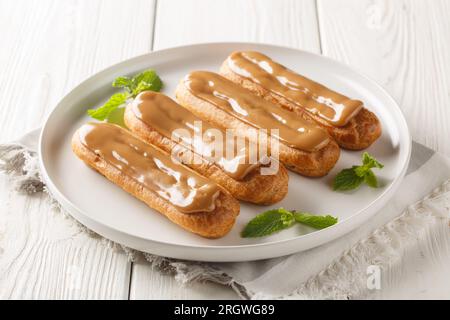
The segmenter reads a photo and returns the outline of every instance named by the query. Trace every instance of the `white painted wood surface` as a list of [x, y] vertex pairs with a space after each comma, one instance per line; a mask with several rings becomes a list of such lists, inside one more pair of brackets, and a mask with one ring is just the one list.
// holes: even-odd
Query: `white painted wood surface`
[[323, 54], [348, 64], [371, 77], [383, 86], [397, 101], [405, 114], [413, 139], [450, 156], [450, 145], [448, 141], [450, 132], [450, 0], [435, 0], [431, 1], [415, 0], [376, 1], [370, 0], [318, 0], [318, 14]]
[[[450, 1], [442, 0], [431, 1], [415, 0], [376, 1], [368, 0], [318, 0], [318, 18], [323, 54], [350, 65], [374, 79], [384, 87], [400, 105], [406, 117], [413, 139], [450, 156], [450, 19]], [[419, 246], [416, 251], [404, 257], [400, 278], [394, 279], [388, 275], [388, 288], [379, 292], [378, 299], [450, 299], [450, 277], [446, 271], [450, 263], [450, 252], [447, 243], [436, 242], [425, 246]]]
[[[251, 41], [281, 44], [324, 54], [351, 65], [376, 80], [390, 92], [403, 108], [415, 139], [449, 155], [450, 117], [450, 22], [450, 0], [384, 0], [380, 1], [358, 0], [159, 0], [81, 0], [25, 0], [7, 1], [0, 1], [0, 35], [2, 39], [0, 54], [0, 142], [7, 141], [41, 124], [44, 117], [61, 97], [84, 78], [118, 61], [156, 49], [197, 42], [232, 41]], [[124, 255], [81, 233], [49, 205], [43, 196], [29, 197], [18, 195], [9, 186], [6, 178], [0, 177], [0, 298], [112, 298], [116, 299], [199, 298], [237, 298], [230, 288], [209, 284], [199, 284], [182, 288], [170, 276], [163, 276], [144, 261], [129, 263]], [[421, 281], [413, 281], [415, 269], [405, 268], [405, 282], [400, 290], [394, 290], [381, 297], [422, 298], [450, 298], [440, 281], [422, 276]], [[450, 264], [448, 249], [442, 248], [439, 266]], [[429, 287], [417, 290], [428, 283]], [[436, 269], [430, 266], [430, 274]]]
[[[14, 1], [0, 1], [0, 31], [2, 42], [0, 53], [0, 140], [4, 142], [40, 125], [44, 117], [64, 94], [83, 79], [105, 67], [129, 57], [151, 50], [154, 10], [154, 2], [135, 0], [124, 2], [119, 0], [89, 1], [65, 0], [19, 0]], [[126, 299], [128, 295], [131, 265], [123, 253], [118, 253], [80, 232], [46, 203], [44, 196], [28, 197], [17, 195], [9, 186], [5, 177], [0, 178], [0, 234], [2, 234], [0, 254], [0, 298], [34, 299], [59, 298], [103, 298]]]
[[278, 1], [268, 0], [217, 0], [213, 1], [205, 0], [164, 0], [158, 1], [156, 19], [154, 48], [157, 49], [199, 42], [244, 41], [269, 43], [295, 47], [315, 52], [319, 52], [319, 36], [316, 15], [315, 0], [282, 0]]

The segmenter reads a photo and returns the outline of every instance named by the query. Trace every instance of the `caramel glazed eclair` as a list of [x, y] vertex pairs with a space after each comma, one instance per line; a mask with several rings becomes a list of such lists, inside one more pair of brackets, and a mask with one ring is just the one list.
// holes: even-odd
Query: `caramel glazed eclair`
[[[267, 175], [261, 174], [261, 168], [272, 165], [268, 163], [262, 165], [255, 156], [251, 159], [249, 144], [245, 143], [239, 149], [235, 144], [234, 138], [228, 139], [225, 132], [222, 128], [208, 124], [177, 103], [169, 97], [163, 94], [150, 91], [146, 91], [138, 95], [131, 103], [127, 105], [124, 118], [126, 126], [136, 135], [145, 141], [156, 146], [173, 155], [181, 162], [202, 175], [211, 179], [226, 189], [235, 197], [242, 200], [258, 204], [272, 204], [283, 199], [288, 192], [288, 177], [287, 170], [277, 162], [276, 166], [277, 170]], [[222, 144], [217, 144], [216, 136], [208, 137], [206, 133], [213, 133], [218, 131]], [[216, 147], [222, 148], [221, 153], [216, 157], [212, 157]], [[233, 151], [231, 155], [226, 154], [227, 150]], [[251, 150], [257, 151], [255, 147]], [[276, 161], [274, 158], [269, 161]]]
[[223, 76], [262, 97], [286, 109], [295, 111], [300, 117], [312, 119], [328, 131], [341, 147], [354, 150], [359, 150], [369, 147], [381, 134], [381, 124], [375, 114], [363, 107], [363, 103], [358, 100], [353, 100], [343, 95], [331, 90], [320, 84], [298, 74], [260, 53], [249, 51], [247, 52], [234, 52], [222, 64], [220, 72]]
[[72, 137], [72, 148], [75, 154], [89, 166], [96, 170], [121, 188], [161, 213], [178, 225], [191, 232], [207, 238], [216, 238], [224, 236], [232, 227], [239, 212], [239, 203], [225, 190], [213, 181], [202, 176], [185, 166], [173, 163], [170, 155], [159, 149], [140, 140], [124, 129], [115, 125], [104, 123], [88, 123], [79, 128]]
[[[198, 117], [215, 125], [234, 129], [244, 133], [248, 139], [255, 143], [259, 143], [259, 136], [256, 129], [265, 129], [271, 132], [270, 139], [279, 145], [279, 159], [286, 167], [303, 175], [314, 177], [323, 176], [331, 170], [339, 158], [340, 150], [335, 141], [328, 135], [327, 131], [319, 127], [316, 123], [297, 116], [296, 113], [283, 109], [254, 94], [231, 81], [213, 72], [201, 71], [195, 71], [186, 76], [177, 86], [176, 95], [178, 102]], [[278, 134], [274, 133], [273, 129], [278, 129]]]

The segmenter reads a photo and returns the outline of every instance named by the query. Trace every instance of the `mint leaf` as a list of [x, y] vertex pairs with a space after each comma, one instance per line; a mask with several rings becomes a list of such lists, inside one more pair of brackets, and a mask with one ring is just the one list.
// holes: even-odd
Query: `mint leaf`
[[113, 81], [112, 86], [118, 88], [124, 88], [128, 90], [130, 93], [132, 90], [132, 79], [129, 78], [124, 76], [120, 76]]
[[114, 80], [112, 84], [113, 87], [123, 88], [130, 92], [133, 97], [137, 96], [140, 92], [149, 90], [154, 91], [160, 91], [162, 87], [162, 81], [154, 70], [149, 69], [142, 72], [131, 78], [124, 76], [119, 77]]
[[341, 172], [337, 174], [334, 180], [333, 185], [333, 189], [342, 191], [356, 189], [364, 182], [369, 186], [373, 188], [378, 188], [378, 183], [377, 178], [371, 169], [376, 168], [380, 169], [385, 166], [382, 164], [372, 156], [366, 152], [363, 152], [362, 159], [363, 165], [357, 166], [352, 166], [352, 168], [342, 170]]
[[369, 169], [364, 177], [364, 182], [369, 186], [373, 188], [377, 188], [378, 187], [378, 183], [377, 178], [373, 172], [373, 171]]
[[109, 100], [103, 105], [100, 107], [96, 109], [90, 109], [86, 112], [93, 118], [99, 120], [105, 120], [112, 111], [113, 111], [125, 103], [129, 96], [129, 94], [124, 92], [122, 93], [117, 93], [111, 96]]
[[256, 216], [248, 223], [244, 229], [241, 234], [243, 238], [253, 237], [257, 237], [266, 236], [290, 227], [295, 221], [294, 216], [291, 212], [281, 208], [277, 209], [269, 210]]
[[322, 229], [328, 227], [337, 223], [338, 219], [329, 215], [324, 216], [314, 215], [304, 212], [292, 211], [285, 210], [283, 207], [278, 209], [272, 209], [258, 215], [249, 222], [240, 235], [245, 238], [252, 237], [260, 237], [269, 235], [291, 227], [295, 222], [304, 224], [317, 229]]
[[102, 106], [96, 109], [90, 109], [86, 112], [93, 118], [101, 121], [105, 120], [108, 122], [117, 124], [121, 126], [125, 127], [123, 116], [124, 114], [124, 108], [118, 108], [121, 106], [130, 98], [136, 97], [140, 92], [149, 90], [156, 91], [160, 91], [163, 85], [161, 80], [154, 70], [146, 70], [131, 78], [124, 76], [117, 77], [112, 83], [112, 86], [118, 88], [123, 88], [124, 92], [117, 93], [111, 96], [109, 100]]
[[321, 216], [319, 215], [313, 215], [309, 213], [303, 212], [298, 212], [294, 211], [294, 215], [295, 221], [309, 226], [318, 229], [322, 229], [333, 225], [337, 223], [338, 219], [337, 218], [330, 215]]
[[106, 122], [116, 124], [124, 128], [127, 128], [124, 121], [124, 115], [126, 108], [122, 106], [115, 109], [109, 113], [106, 119]]
[[381, 169], [385, 166], [382, 164], [369, 154], [370, 153], [364, 152], [362, 156], [363, 165], [369, 168], [377, 168]]
[[143, 81], [147, 82], [151, 82], [155, 80], [157, 76], [156, 72], [152, 69], [147, 69], [149, 70], [145, 70], [138, 74], [133, 77], [132, 80], [134, 87], [138, 86], [136, 85]]
[[136, 96], [143, 91], [153, 91], [157, 92], [161, 90], [162, 86], [162, 82], [159, 80], [155, 80], [155, 81], [150, 83], [142, 81], [143, 82], [140, 82], [133, 92], [133, 96]]
[[364, 180], [364, 178], [355, 173], [355, 168], [351, 168], [349, 169], [345, 169], [338, 173], [334, 180], [333, 185], [333, 190], [337, 190], [342, 191], [350, 190], [358, 188]]
[[157, 92], [161, 90], [163, 85], [161, 80], [155, 71], [150, 69], [143, 72], [133, 77], [131, 89], [132, 89], [132, 95], [135, 96], [139, 94], [140, 92], [149, 90]]
[[357, 176], [364, 178], [368, 171], [370, 171], [370, 168], [369, 168], [364, 165], [362, 166], [353, 166], [352, 168]]

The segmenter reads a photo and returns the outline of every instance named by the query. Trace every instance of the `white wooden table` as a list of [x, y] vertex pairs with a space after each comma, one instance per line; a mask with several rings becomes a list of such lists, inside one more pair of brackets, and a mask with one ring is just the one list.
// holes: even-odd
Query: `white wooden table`
[[[220, 41], [249, 41], [281, 44], [320, 53], [353, 66], [376, 80], [388, 90], [402, 107], [415, 140], [450, 156], [450, 19], [450, 1], [438, 0], [217, 0], [0, 0], [0, 142], [5, 142], [41, 125], [45, 116], [68, 91], [88, 76], [114, 63], [153, 50], [190, 43]], [[165, 298], [237, 298], [231, 289], [211, 284], [197, 284], [183, 289], [170, 277], [161, 275], [144, 261], [129, 263], [124, 255], [83, 234], [49, 206], [44, 196], [28, 197], [17, 195], [9, 185], [6, 178], [0, 177], [0, 298], [82, 298], [142, 299]], [[430, 275], [405, 277], [401, 290], [388, 293], [386, 297], [427, 297], [450, 298], [430, 268]]]

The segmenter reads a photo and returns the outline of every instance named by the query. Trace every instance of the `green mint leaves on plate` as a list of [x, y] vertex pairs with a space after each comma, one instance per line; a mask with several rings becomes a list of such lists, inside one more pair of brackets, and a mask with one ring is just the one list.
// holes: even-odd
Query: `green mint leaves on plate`
[[317, 229], [322, 229], [328, 227], [337, 223], [338, 219], [329, 215], [324, 216], [314, 215], [305, 212], [289, 211], [283, 208], [272, 209], [258, 215], [249, 222], [240, 235], [245, 238], [266, 236], [288, 228], [296, 223], [300, 223]]
[[372, 170], [373, 168], [382, 169], [384, 166], [373, 157], [366, 152], [364, 152], [362, 156], [362, 160], [363, 164], [359, 166], [354, 166], [351, 168], [345, 169], [338, 173], [334, 180], [333, 185], [333, 190], [338, 191], [343, 191], [352, 190], [357, 188], [364, 182], [369, 186], [373, 188], [378, 188], [378, 181], [375, 175]]
[[90, 109], [87, 111], [88, 115], [95, 119], [102, 121], [105, 120], [108, 122], [115, 123], [124, 126], [123, 117], [124, 110], [118, 108], [123, 105], [131, 98], [133, 98], [143, 91], [150, 91], [148, 90], [159, 92], [163, 85], [162, 81], [154, 70], [146, 70], [131, 78], [123, 76], [118, 77], [113, 81], [112, 86], [116, 88], [121, 88], [125, 91], [112, 95], [106, 103], [96, 109]]
[[128, 94], [133, 97], [137, 96], [140, 92], [149, 90], [159, 92], [162, 87], [162, 82], [161, 80], [154, 70], [146, 70], [132, 78], [122, 76], [115, 79], [112, 84], [113, 87], [125, 89]]
[[339, 219], [330, 215], [313, 215], [309, 213], [303, 212], [298, 212], [294, 211], [294, 217], [296, 222], [312, 227], [316, 229], [323, 229], [333, 225], [337, 223]]
[[107, 119], [108, 115], [120, 106], [124, 104], [127, 100], [129, 96], [126, 92], [120, 92], [122, 93], [117, 93], [111, 96], [107, 102], [103, 105], [100, 107], [96, 109], [90, 109], [87, 111], [89, 116], [90, 116], [95, 119], [99, 120], [103, 120]]

